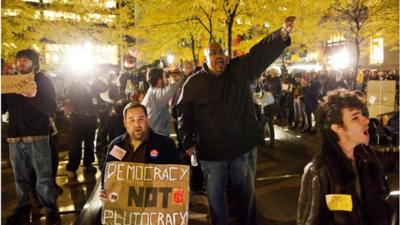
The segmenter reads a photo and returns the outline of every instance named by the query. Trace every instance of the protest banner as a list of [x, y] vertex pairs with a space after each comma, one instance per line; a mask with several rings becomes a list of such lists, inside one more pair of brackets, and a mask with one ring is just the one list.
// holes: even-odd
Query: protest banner
[[189, 176], [190, 168], [186, 165], [177, 165], [171, 164], [165, 165], [122, 162], [108, 162], [104, 175], [105, 183], [104, 187], [107, 195], [107, 200], [105, 201], [102, 213], [102, 223], [108, 225], [123, 225], [127, 224], [142, 225], [188, 225], [189, 189]]
[[368, 81], [367, 88], [367, 93], [368, 107], [370, 118], [375, 118], [379, 115], [392, 112], [395, 110], [395, 105], [396, 85], [396, 81], [392, 80], [385, 80], [381, 81], [374, 80]]
[[34, 76], [33, 74], [29, 74], [27, 75], [2, 75], [1, 78], [1, 92], [2, 94], [11, 93], [19, 93], [23, 92], [27, 90], [28, 84], [34, 81]]

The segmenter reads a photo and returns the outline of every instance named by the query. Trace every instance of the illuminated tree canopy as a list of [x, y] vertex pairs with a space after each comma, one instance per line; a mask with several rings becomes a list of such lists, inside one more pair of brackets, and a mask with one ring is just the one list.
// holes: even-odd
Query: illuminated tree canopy
[[399, 40], [399, 32], [398, 28], [399, 24], [399, 6], [397, 1], [391, 0], [335, 0], [335, 1], [329, 10], [329, 15], [334, 22], [336, 29], [344, 35], [345, 39], [350, 41], [354, 46], [356, 55], [353, 69], [357, 75], [362, 44], [366, 42], [365, 41], [375, 37], [382, 37], [386, 40], [384, 44], [387, 45], [392, 46], [392, 48], [398, 48]]
[[[93, 43], [118, 45], [120, 52], [126, 52], [128, 47], [134, 47], [142, 52], [144, 62], [149, 62], [169, 54], [174, 54], [178, 59], [187, 60], [201, 61], [203, 47], [210, 41], [219, 42], [231, 55], [247, 52], [251, 46], [271, 32], [279, 28], [286, 17], [293, 15], [297, 17], [293, 39], [292, 50], [304, 45], [310, 50], [322, 49], [326, 40], [335, 33], [345, 33], [347, 38], [362, 41], [376, 35], [382, 35], [385, 39], [385, 45], [393, 45], [395, 49], [399, 41], [398, 32], [399, 5], [396, 0], [332, 0], [315, 2], [310, 0], [283, 0], [279, 1], [261, 0], [198, 0], [194, 1], [180, 0], [115, 0], [115, 7], [108, 8], [103, 6], [106, 1], [78, 0], [53, 0], [48, 3], [39, 0], [35, 3], [16, 0], [2, 0], [2, 57], [9, 58], [13, 56], [17, 50], [35, 45], [39, 48], [46, 43], [80, 43], [89, 41]], [[358, 5], [368, 9], [359, 29], [350, 16], [352, 7]]]

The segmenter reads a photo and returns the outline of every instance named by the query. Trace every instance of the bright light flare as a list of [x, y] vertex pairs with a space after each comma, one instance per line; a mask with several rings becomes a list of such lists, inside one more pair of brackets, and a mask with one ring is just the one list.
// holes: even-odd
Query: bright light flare
[[319, 64], [295, 64], [293, 65], [287, 67], [289, 68], [287, 68], [290, 72], [294, 70], [309, 71], [314, 71], [318, 72], [318, 71], [322, 70], [322, 66]]
[[316, 52], [312, 53], [311, 53], [307, 55], [307, 60], [310, 61], [317, 60], [318, 58], [318, 53], [314, 53]]
[[66, 58], [68, 67], [73, 71], [79, 74], [82, 73], [88, 72], [92, 69], [94, 64], [92, 52], [91, 54], [91, 45], [88, 43], [86, 43], [83, 48], [77, 47], [73, 47], [67, 54]]
[[173, 64], [175, 58], [174, 55], [170, 54], [168, 54], [166, 58], [167, 62], [169, 65]]
[[110, 9], [111, 8], [115, 8], [116, 6], [116, 1], [110, 0], [108, 2], [107, 0], [104, 4], [106, 8]]
[[349, 53], [346, 48], [343, 48], [342, 50], [338, 52], [334, 55], [332, 57], [329, 64], [334, 68], [337, 69], [343, 69], [347, 67], [348, 67], [350, 58]]

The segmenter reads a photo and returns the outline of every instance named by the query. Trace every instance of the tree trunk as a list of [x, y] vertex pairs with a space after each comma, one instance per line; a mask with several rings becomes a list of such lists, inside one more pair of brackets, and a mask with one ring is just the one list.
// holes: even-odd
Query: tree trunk
[[228, 22], [228, 56], [230, 60], [232, 57], [232, 35], [233, 21], [231, 18]]
[[191, 50], [194, 64], [195, 64], [196, 67], [197, 65], [197, 59], [195, 51], [195, 41], [193, 35], [190, 36], [191, 40]]
[[360, 51], [360, 44], [358, 38], [355, 39], [356, 57], [354, 69], [354, 74], [355, 72], [353, 79], [353, 83], [351, 89], [354, 90], [355, 90], [357, 80], [357, 76], [359, 67]]

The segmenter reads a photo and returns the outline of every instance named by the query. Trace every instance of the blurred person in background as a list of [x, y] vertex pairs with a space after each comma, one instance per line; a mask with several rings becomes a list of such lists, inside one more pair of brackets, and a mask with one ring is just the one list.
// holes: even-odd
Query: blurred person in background
[[103, 103], [100, 98], [100, 93], [105, 91], [107, 89], [107, 85], [92, 74], [88, 74], [84, 79], [75, 78], [67, 91], [66, 101], [65, 114], [70, 117], [70, 123], [71, 137], [68, 162], [66, 168], [68, 172], [68, 178], [70, 183], [77, 183], [77, 175], [76, 171], [79, 167], [82, 155], [82, 141], [84, 144], [84, 149], [83, 164], [85, 172], [96, 172], [96, 168], [91, 164], [95, 161], [94, 152], [94, 147], [95, 133], [97, 126], [98, 113], [103, 106]]
[[281, 123], [281, 122], [283, 115], [283, 109], [281, 109], [282, 88], [281, 78], [280, 77], [277, 70], [273, 69], [272, 68], [269, 76], [267, 76], [266, 83], [268, 86], [268, 91], [272, 94], [274, 98], [274, 102], [277, 119], [277, 123]]
[[[173, 70], [167, 75], [162, 68], [151, 68], [147, 74], [147, 80], [150, 86], [144, 98], [142, 103], [148, 111], [149, 125], [152, 130], [157, 133], [169, 137], [170, 135], [170, 129], [169, 124], [170, 118], [169, 103], [175, 94], [178, 88], [178, 82], [180, 74], [178, 70]], [[168, 77], [167, 79], [166, 74]]]

